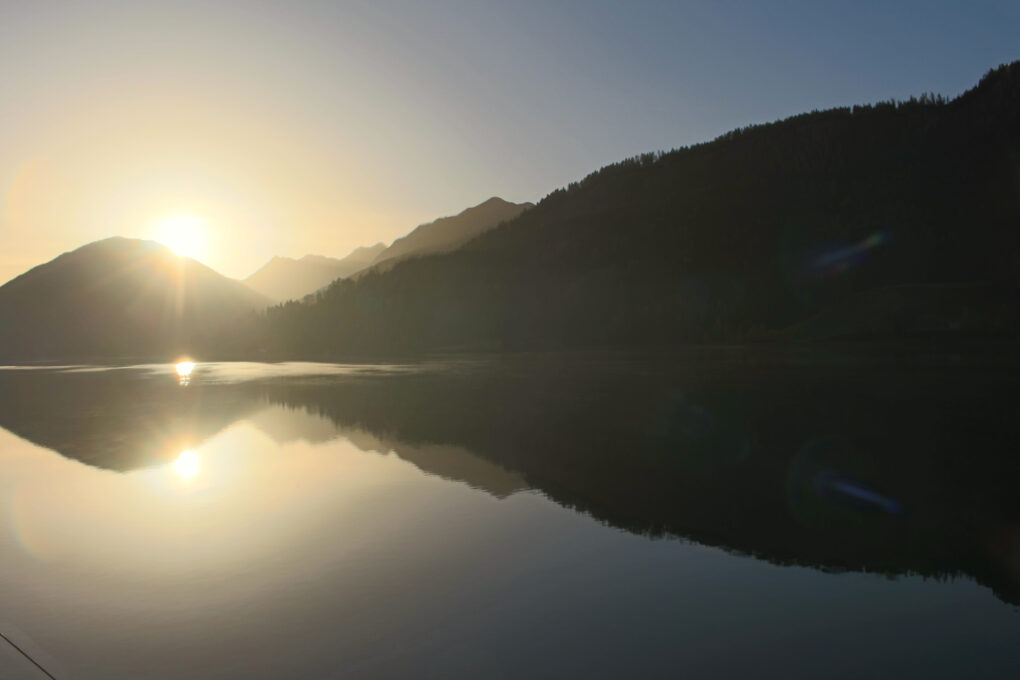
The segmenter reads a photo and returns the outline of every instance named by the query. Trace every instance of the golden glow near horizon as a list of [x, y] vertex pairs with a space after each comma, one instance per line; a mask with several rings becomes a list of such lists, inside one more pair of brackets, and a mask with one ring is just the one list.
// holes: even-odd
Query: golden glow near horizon
[[[445, 114], [448, 98], [442, 95], [422, 109], [426, 93], [447, 92], [445, 86], [423, 84], [413, 70], [386, 67], [394, 54], [384, 40], [366, 39], [367, 34], [393, 39], [406, 18], [394, 11], [394, 29], [358, 27], [347, 10], [324, 3], [317, 9], [336, 20], [310, 20], [306, 29], [290, 22], [291, 9], [253, 11], [244, 3], [64, 3], [60, 11], [40, 11], [31, 3], [5, 3], [0, 28], [0, 284], [87, 243], [114, 236], [158, 240], [229, 277], [244, 279], [277, 255], [298, 258], [308, 253], [341, 258], [355, 248], [401, 237], [417, 225], [457, 213], [495, 193], [516, 201], [538, 196], [559, 184], [524, 173], [533, 188], [508, 186], [506, 165], [482, 160], [503, 155], [478, 152], [479, 141], [503, 146], [503, 137], [478, 126], [479, 139], [465, 137], [461, 118]], [[459, 85], [455, 70], [439, 68], [436, 76]], [[307, 28], [321, 29], [324, 40], [311, 36]], [[556, 177], [576, 178], [558, 167]], [[488, 121], [492, 106], [481, 106]], [[593, 163], [569, 164], [588, 170]]]
[[155, 239], [170, 248], [179, 255], [201, 260], [207, 255], [207, 222], [204, 218], [193, 215], [180, 214], [165, 217], [158, 220], [155, 226]]
[[[425, 222], [461, 211], [495, 193], [521, 201], [524, 197], [498, 181], [506, 171], [498, 162], [483, 167], [470, 140], [459, 142], [460, 127], [418, 109], [417, 79], [400, 82], [382, 79], [375, 69], [376, 57], [350, 57], [351, 40], [339, 38], [331, 27], [325, 44], [266, 12], [201, 3], [121, 4], [69, 2], [59, 13], [6, 5], [0, 21], [0, 152], [0, 284], [87, 243], [115, 236], [159, 241], [231, 278], [244, 279], [277, 255], [298, 258], [308, 253], [341, 258], [357, 247], [392, 241]], [[357, 30], [347, 37], [360, 40], [365, 35]]]
[[174, 472], [183, 479], [190, 479], [194, 477], [199, 473], [201, 465], [201, 460], [196, 452], [189, 450], [184, 450], [172, 464]]

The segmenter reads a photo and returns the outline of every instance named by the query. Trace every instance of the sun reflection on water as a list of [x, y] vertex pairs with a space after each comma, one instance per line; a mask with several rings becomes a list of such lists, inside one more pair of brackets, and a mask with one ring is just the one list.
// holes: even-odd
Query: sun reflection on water
[[194, 361], [180, 361], [175, 366], [175, 370], [181, 385], [188, 385], [191, 379], [191, 375], [196, 365]]

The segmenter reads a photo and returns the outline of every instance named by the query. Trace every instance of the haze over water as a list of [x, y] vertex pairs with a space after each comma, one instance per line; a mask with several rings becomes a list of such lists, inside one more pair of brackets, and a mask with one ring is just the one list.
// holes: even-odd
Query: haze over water
[[[681, 358], [622, 355], [523, 356], [386, 365], [267, 364], [1, 369], [0, 408], [0, 618], [5, 634], [58, 678], [373, 677], [745, 677], [765, 665], [786, 677], [1007, 677], [1020, 667], [1020, 527], [1014, 491], [1016, 434], [1006, 406], [1016, 383], [986, 366], [938, 358], [894, 370], [882, 356], [830, 360], [717, 350]], [[0, 660], [28, 679], [39, 675], [6, 647]]]

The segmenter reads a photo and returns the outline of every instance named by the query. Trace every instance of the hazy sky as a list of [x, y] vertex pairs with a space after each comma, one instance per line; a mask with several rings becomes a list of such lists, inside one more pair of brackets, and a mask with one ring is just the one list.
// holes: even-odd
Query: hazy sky
[[513, 201], [533, 200], [608, 163], [639, 153], [704, 141], [734, 127], [811, 110], [934, 91], [955, 96], [997, 64], [1020, 58], [1019, 2], [725, 2], [438, 2], [137, 2], [0, 0], [0, 282], [81, 244], [111, 235], [156, 237], [169, 215], [195, 215], [206, 240], [200, 259], [227, 275], [244, 278], [274, 254], [341, 256], [356, 246], [391, 240], [423, 221], [454, 213], [496, 194]]

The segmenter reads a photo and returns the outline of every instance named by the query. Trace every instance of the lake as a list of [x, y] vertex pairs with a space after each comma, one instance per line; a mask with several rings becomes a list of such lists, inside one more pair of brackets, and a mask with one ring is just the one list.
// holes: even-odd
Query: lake
[[47, 677], [13, 648], [17, 645], [56, 678], [333, 678], [1020, 677], [1020, 392], [1015, 367], [958, 357], [721, 349], [641, 356], [602, 354], [453, 357], [384, 365], [202, 363], [177, 371], [175, 365], [0, 367], [0, 619], [0, 676], [7, 679]]

